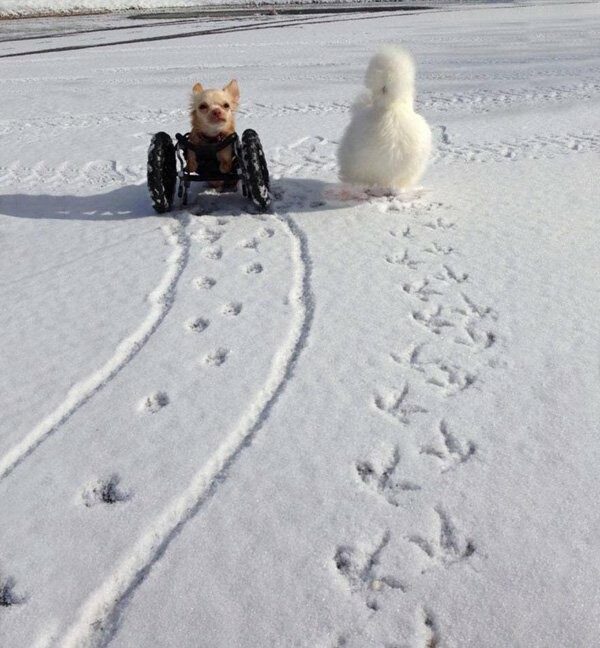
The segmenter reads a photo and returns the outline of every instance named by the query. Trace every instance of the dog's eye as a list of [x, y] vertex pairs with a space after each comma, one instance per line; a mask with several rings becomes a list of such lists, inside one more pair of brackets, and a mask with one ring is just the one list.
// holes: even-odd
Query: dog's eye
[[224, 103], [223, 106], [225, 109], [229, 109], [230, 108], [230, 104], [228, 103]]
[[200, 110], [206, 110], [208, 109], [208, 105], [205, 103], [201, 103], [198, 108]]

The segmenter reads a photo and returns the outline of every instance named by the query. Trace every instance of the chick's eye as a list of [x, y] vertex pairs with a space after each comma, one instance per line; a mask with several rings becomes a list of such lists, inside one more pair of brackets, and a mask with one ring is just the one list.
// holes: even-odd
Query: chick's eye
[[223, 106], [225, 109], [229, 109], [230, 108], [230, 104], [228, 103], [224, 103]]
[[200, 110], [207, 110], [208, 106], [206, 103], [201, 103], [198, 108]]

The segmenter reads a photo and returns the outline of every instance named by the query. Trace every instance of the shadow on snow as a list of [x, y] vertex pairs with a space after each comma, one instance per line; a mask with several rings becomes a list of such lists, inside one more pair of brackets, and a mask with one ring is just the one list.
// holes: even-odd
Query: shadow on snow
[[[91, 221], [129, 220], [155, 216], [146, 185], [126, 185], [102, 193], [79, 196], [73, 195], [39, 194], [0, 194], [0, 215], [37, 220], [49, 219]], [[348, 207], [361, 201], [353, 200], [342, 201], [333, 197], [339, 184], [312, 179], [294, 178], [283, 178], [272, 181], [273, 212], [286, 213], [321, 212]], [[194, 215], [223, 215], [236, 216], [255, 211], [250, 201], [243, 198], [241, 191], [219, 195], [212, 190], [202, 192], [200, 187], [197, 197], [192, 190], [190, 202], [186, 209]], [[180, 209], [178, 199], [175, 197], [175, 207], [168, 215], [176, 215]]]

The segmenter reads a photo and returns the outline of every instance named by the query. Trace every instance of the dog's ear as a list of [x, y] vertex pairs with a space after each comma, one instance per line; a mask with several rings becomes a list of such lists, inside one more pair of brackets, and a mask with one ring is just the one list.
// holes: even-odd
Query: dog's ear
[[227, 84], [223, 89], [225, 91], [229, 94], [235, 106], [239, 103], [240, 96], [238, 84], [236, 80], [234, 79]]
[[196, 94], [202, 93], [204, 90], [203, 86], [199, 83], [196, 83], [193, 87], [193, 93]]

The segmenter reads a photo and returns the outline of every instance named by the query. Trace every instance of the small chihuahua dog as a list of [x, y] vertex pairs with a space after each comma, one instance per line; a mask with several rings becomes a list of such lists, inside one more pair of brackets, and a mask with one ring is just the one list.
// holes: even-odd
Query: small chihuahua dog
[[[237, 80], [232, 80], [222, 89], [204, 89], [200, 83], [196, 83], [193, 87], [190, 107], [191, 129], [189, 140], [191, 144], [196, 145], [211, 142], [217, 142], [223, 139], [235, 131], [234, 112], [238, 107], [240, 95]], [[220, 173], [227, 173], [231, 171], [233, 158], [233, 146], [231, 144], [217, 153]], [[199, 167], [194, 152], [188, 150], [187, 155], [188, 170], [195, 173]], [[223, 183], [210, 183], [214, 186], [222, 188]]]

